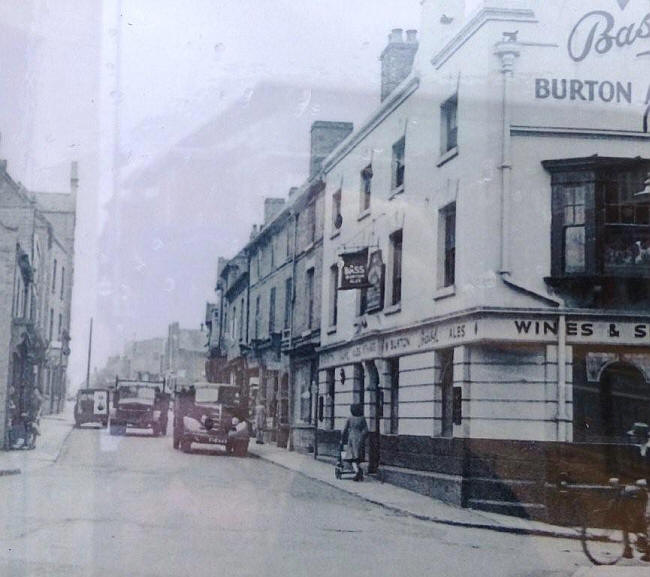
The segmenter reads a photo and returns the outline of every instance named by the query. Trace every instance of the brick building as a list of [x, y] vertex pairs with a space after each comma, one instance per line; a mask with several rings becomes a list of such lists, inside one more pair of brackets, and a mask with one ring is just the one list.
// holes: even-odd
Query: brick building
[[76, 164], [72, 165], [70, 193], [31, 193], [10, 177], [4, 161], [0, 166], [0, 265], [2, 272], [0, 287], [0, 346], [3, 353], [0, 357], [0, 424], [4, 448], [10, 445], [11, 425], [18, 423], [20, 414], [26, 410], [32, 390], [37, 387], [44, 396], [43, 412], [61, 411], [65, 400], [67, 359], [69, 354], [69, 335], [74, 255], [74, 234], [78, 180]]

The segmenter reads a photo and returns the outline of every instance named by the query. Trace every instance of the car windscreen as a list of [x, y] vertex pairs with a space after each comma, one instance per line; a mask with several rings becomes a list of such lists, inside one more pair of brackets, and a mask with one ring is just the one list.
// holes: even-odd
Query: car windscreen
[[118, 388], [120, 403], [128, 399], [147, 402], [154, 402], [155, 390], [149, 387], [127, 386], [122, 386]]
[[77, 400], [80, 402], [94, 401], [94, 393], [92, 392], [80, 392], [78, 395]]

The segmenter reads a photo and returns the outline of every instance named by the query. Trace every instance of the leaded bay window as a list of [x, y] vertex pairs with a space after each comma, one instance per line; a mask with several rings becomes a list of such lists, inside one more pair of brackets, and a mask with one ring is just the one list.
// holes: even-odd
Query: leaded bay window
[[552, 276], [550, 280], [604, 277], [650, 278], [650, 195], [643, 192], [647, 185], [650, 160], [638, 158], [631, 159], [594, 157], [546, 161], [542, 164], [551, 174], [552, 196]]

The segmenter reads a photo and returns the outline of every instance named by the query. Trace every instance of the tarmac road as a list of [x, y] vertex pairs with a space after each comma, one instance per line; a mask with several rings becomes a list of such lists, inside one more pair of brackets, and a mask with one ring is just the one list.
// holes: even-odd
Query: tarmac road
[[56, 464], [23, 474], [0, 478], [0, 575], [10, 577], [44, 576], [64, 577], [271, 576], [439, 576], [568, 576], [587, 563], [577, 541], [516, 535], [439, 525], [396, 514], [331, 487], [258, 459], [227, 457], [220, 451], [199, 451], [189, 455], [172, 449], [171, 437], [153, 438], [147, 433], [112, 438], [106, 431], [89, 427], [72, 431]]

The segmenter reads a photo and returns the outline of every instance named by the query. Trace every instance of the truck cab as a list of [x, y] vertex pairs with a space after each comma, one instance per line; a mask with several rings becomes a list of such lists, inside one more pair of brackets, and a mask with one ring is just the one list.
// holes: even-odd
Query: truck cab
[[143, 429], [151, 429], [153, 436], [166, 435], [170, 395], [165, 392], [165, 381], [141, 381], [127, 380], [117, 378], [112, 398], [113, 402], [110, 411], [110, 421], [109, 432], [113, 435], [124, 435], [128, 427]]
[[238, 387], [230, 384], [198, 382], [189, 387], [180, 387], [175, 390], [174, 404], [173, 447], [190, 453], [192, 443], [224, 446], [227, 453], [243, 457], [247, 454], [249, 441], [249, 428], [245, 416], [241, 414]]

